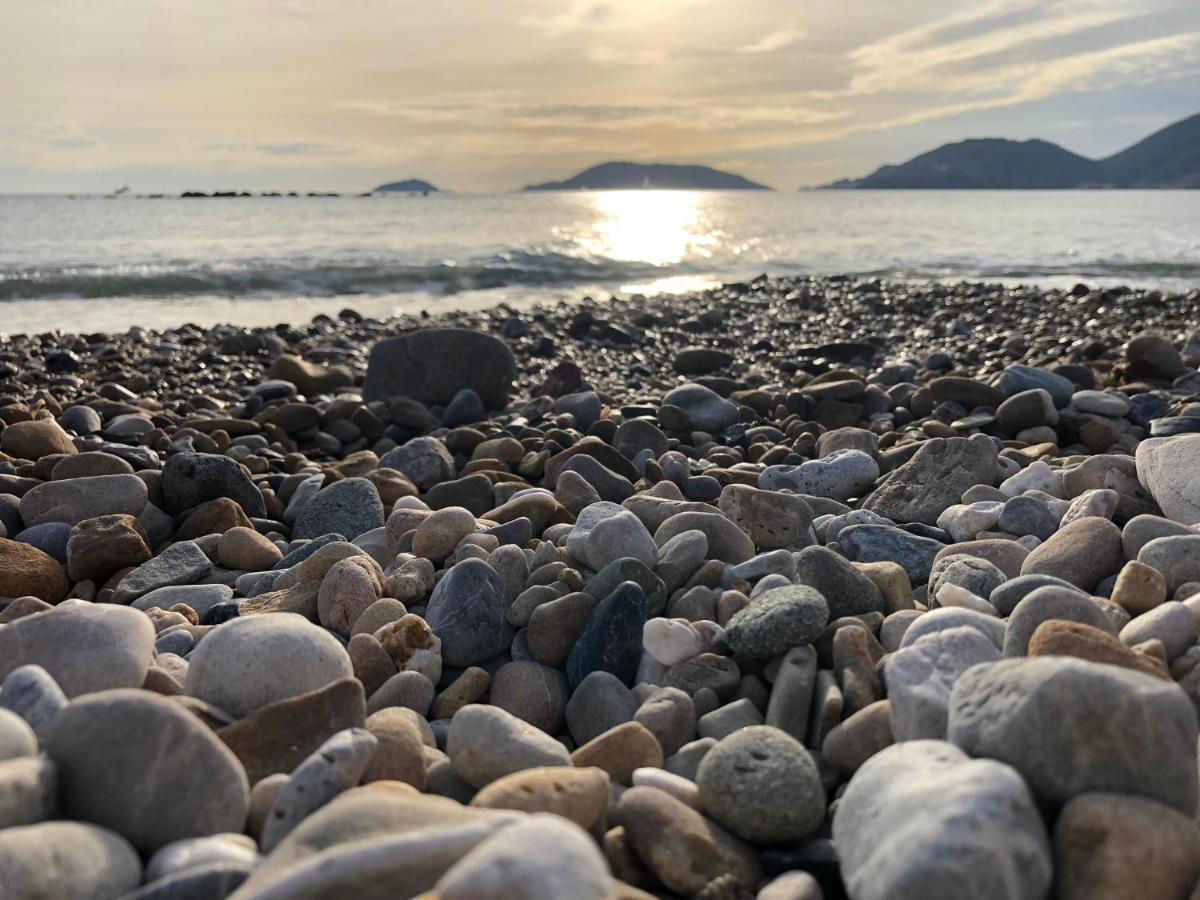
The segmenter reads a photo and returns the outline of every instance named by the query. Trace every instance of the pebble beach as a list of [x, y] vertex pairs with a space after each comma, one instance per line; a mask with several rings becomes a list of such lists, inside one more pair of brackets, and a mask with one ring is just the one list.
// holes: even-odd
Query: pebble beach
[[274, 327], [199, 326], [103, 333], [0, 334], [0, 900], [505, 900], [1200, 900], [1198, 721], [1200, 686], [1200, 290], [906, 283], [849, 277], [764, 277], [694, 293], [371, 319], [352, 311]]

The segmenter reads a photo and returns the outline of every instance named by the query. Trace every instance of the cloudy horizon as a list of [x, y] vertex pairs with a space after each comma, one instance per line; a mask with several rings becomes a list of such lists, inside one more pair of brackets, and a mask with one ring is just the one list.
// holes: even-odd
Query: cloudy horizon
[[235, 189], [365, 190], [383, 181], [414, 177], [459, 191], [502, 191], [567, 176], [609, 159], [704, 164], [726, 169], [783, 190], [862, 174], [949, 141], [971, 137], [1044, 138], [1087, 156], [1105, 156], [1197, 110], [1196, 78], [1200, 73], [1200, 14], [1190, 0], [988, 0], [969, 10], [946, 0], [860, 0], [850, 17], [842, 5], [794, 0], [657, 0], [652, 4], [627, 0], [459, 0], [453, 5], [377, 0], [348, 5], [324, 0], [64, 0], [6, 10], [7, 50], [0, 60], [0, 192], [105, 191], [126, 183], [138, 191]]

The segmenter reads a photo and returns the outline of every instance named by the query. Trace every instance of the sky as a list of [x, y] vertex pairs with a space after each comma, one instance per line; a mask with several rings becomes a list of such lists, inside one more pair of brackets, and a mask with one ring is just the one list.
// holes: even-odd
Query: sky
[[532, 182], [562, 178], [609, 159], [709, 164], [787, 190], [869, 172], [949, 141], [972, 137], [1045, 138], [1088, 156], [1105, 156], [1200, 108], [1200, 2], [1196, 0], [460, 0], [5, 0], [0, 49], [0, 192], [106, 192], [126, 183], [138, 192], [228, 189], [366, 190], [383, 181], [415, 177], [458, 191], [508, 191]]

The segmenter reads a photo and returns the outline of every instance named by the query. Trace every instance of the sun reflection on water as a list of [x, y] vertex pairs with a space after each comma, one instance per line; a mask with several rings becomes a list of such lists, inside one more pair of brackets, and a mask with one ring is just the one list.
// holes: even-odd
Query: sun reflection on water
[[720, 237], [704, 222], [701, 198], [693, 191], [631, 190], [624, 191], [596, 192], [589, 197], [597, 216], [589, 231], [579, 237], [579, 242], [592, 256], [657, 266], [673, 266], [693, 256], [707, 258]]

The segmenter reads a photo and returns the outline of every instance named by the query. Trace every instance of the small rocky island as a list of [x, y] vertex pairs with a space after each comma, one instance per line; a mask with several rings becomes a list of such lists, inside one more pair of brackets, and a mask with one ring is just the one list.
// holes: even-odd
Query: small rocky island
[[735, 174], [699, 165], [647, 164], [627, 162], [608, 162], [587, 169], [566, 180], [527, 185], [523, 191], [620, 190], [647, 189], [692, 190], [771, 190], [765, 185], [756, 183]]
[[0, 894], [14, 898], [527, 898], [531, 900], [871, 900], [1100, 898], [1198, 896], [1197, 708], [1200, 703], [1200, 292], [904, 284], [836, 277], [759, 279], [695, 294], [372, 320], [353, 312], [270, 328], [195, 327], [102, 334], [0, 335]]
[[416, 179], [409, 179], [400, 181], [385, 183], [373, 189], [373, 193], [419, 193], [426, 194], [439, 192], [439, 188], [427, 181]]

